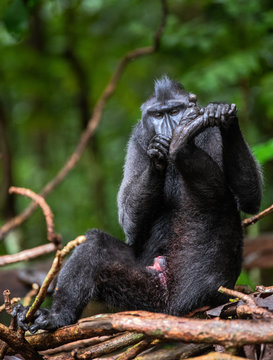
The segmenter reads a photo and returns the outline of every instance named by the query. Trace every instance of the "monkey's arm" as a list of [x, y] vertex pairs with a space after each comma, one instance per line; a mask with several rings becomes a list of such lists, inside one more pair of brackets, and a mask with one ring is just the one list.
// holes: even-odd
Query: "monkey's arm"
[[124, 230], [126, 236], [126, 240], [129, 245], [137, 242], [140, 247], [147, 238], [154, 219], [155, 212], [157, 212], [162, 203], [164, 180], [164, 172], [156, 167], [151, 159], [140, 145], [133, 134], [129, 142], [126, 160], [124, 170], [124, 175], [118, 195], [118, 201], [119, 221]]
[[243, 137], [239, 127], [238, 119], [236, 114], [237, 110], [235, 105], [210, 103], [206, 108], [204, 116], [210, 117], [216, 116], [215, 120], [221, 131], [223, 147], [223, 162], [224, 172], [228, 183], [237, 200], [239, 209], [247, 213], [254, 213], [258, 212], [260, 205], [262, 193], [262, 176], [260, 168]]
[[260, 168], [244, 139], [240, 130], [237, 117], [236, 116], [228, 128], [221, 128], [221, 130], [223, 141], [223, 159], [225, 171], [228, 182], [238, 201], [240, 209], [241, 210], [247, 213], [257, 213], [259, 210], [262, 193], [262, 176]]

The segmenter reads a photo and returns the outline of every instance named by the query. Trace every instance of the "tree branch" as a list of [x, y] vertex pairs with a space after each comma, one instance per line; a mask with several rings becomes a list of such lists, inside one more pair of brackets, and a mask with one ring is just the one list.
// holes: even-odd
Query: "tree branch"
[[249, 226], [254, 224], [261, 219], [273, 212], [273, 205], [271, 205], [271, 206], [264, 210], [258, 214], [246, 219], [242, 221], [242, 226], [245, 227]]
[[55, 244], [56, 248], [60, 248], [61, 239], [60, 235], [56, 234], [55, 230], [54, 229], [53, 214], [49, 206], [43, 197], [35, 193], [29, 189], [16, 187], [10, 187], [9, 192], [10, 194], [14, 194], [14, 193], [22, 195], [30, 198], [36, 202], [41, 208], [45, 217], [46, 222], [47, 226], [47, 235], [48, 241], [49, 241]]
[[23, 338], [17, 335], [17, 333], [9, 329], [5, 326], [0, 323], [0, 339], [7, 343], [10, 347], [23, 356], [25, 360], [44, 360], [29, 343]]
[[[90, 139], [98, 125], [104, 108], [107, 101], [115, 90], [123, 72], [131, 60], [144, 56], [152, 54], [158, 50], [162, 33], [166, 22], [167, 14], [167, 4], [166, 0], [162, 0], [162, 20], [155, 34], [153, 45], [142, 48], [138, 48], [126, 54], [120, 61], [112, 77], [106, 86], [102, 94], [94, 108], [92, 116], [89, 121], [85, 130], [82, 134], [79, 142], [75, 150], [66, 163], [54, 179], [53, 179], [41, 190], [40, 195], [46, 197], [54, 188], [60, 184], [71, 170], [75, 167], [83, 153]], [[37, 206], [34, 202], [20, 214], [9, 221], [0, 228], [0, 239], [4, 237], [11, 229], [18, 226], [28, 219], [29, 217], [37, 207]]]
[[38, 257], [55, 251], [56, 249], [55, 245], [53, 243], [49, 243], [49, 244], [42, 245], [31, 249], [24, 250], [18, 253], [10, 255], [6, 255], [0, 256], [0, 267], [3, 266], [10, 264], [33, 259]]
[[227, 346], [241, 346], [247, 344], [273, 343], [273, 322], [266, 320], [211, 320], [189, 319], [162, 314], [152, 313], [141, 311], [132, 311], [113, 314], [103, 314], [80, 320], [77, 324], [61, 328], [53, 332], [47, 333], [47, 332], [27, 337], [28, 342], [37, 350], [44, 350], [49, 347], [53, 348], [69, 342], [91, 337], [96, 336], [111, 334], [122, 331], [132, 331], [142, 333], [150, 337], [167, 340], [182, 341], [188, 343], [220, 344]]
[[236, 308], [236, 312], [239, 317], [241, 317], [247, 315], [257, 316], [270, 319], [273, 319], [273, 315], [271, 312], [264, 308], [257, 306], [256, 302], [255, 302], [254, 298], [249, 295], [242, 293], [238, 291], [225, 288], [221, 286], [218, 290], [219, 292], [227, 294], [232, 296], [236, 298], [236, 297], [244, 301], [247, 305], [240, 305]]
[[142, 334], [131, 332], [127, 332], [122, 334], [104, 342], [96, 345], [91, 346], [89, 349], [85, 349], [77, 351], [73, 354], [77, 359], [81, 359], [81, 360], [93, 358], [116, 351], [127, 346], [129, 346], [137, 343], [144, 338], [144, 335]]

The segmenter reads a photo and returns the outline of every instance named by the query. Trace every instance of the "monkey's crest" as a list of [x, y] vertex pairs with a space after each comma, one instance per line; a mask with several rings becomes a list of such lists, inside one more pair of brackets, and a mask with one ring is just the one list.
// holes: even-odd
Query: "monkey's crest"
[[177, 94], [187, 94], [187, 93], [181, 84], [174, 80], [171, 80], [167, 75], [163, 75], [163, 76], [155, 81], [155, 85], [154, 90], [155, 90], [154, 95], [158, 102], [164, 103], [166, 101], [176, 97]]

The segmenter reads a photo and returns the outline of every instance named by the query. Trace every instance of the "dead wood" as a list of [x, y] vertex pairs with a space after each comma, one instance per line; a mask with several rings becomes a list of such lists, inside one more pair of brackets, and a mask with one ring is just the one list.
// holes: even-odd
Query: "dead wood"
[[135, 358], [138, 360], [175, 360], [186, 359], [192, 356], [198, 355], [207, 350], [211, 349], [211, 345], [201, 344], [192, 344], [174, 343], [170, 344], [166, 343], [165, 347], [157, 349], [153, 351], [148, 352]]

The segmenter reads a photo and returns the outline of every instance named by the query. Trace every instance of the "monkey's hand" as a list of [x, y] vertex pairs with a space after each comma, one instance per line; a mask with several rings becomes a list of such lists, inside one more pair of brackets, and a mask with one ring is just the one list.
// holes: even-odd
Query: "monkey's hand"
[[58, 327], [59, 327], [56, 321], [57, 317], [50, 313], [51, 312], [47, 309], [38, 309], [35, 314], [34, 316], [34, 320], [33, 324], [30, 325], [26, 320], [26, 315], [28, 311], [29, 307], [24, 307], [23, 305], [19, 304], [13, 307], [12, 315], [17, 321], [18, 327], [19, 327], [26, 331], [28, 330], [32, 333], [34, 333], [39, 329], [53, 330], [54, 329]]
[[203, 119], [204, 121], [204, 126], [222, 126], [226, 128], [233, 122], [236, 117], [237, 109], [235, 104], [215, 103], [209, 103], [204, 109]]
[[151, 158], [157, 170], [162, 170], [166, 167], [171, 139], [169, 137], [162, 135], [155, 135], [150, 142], [147, 152], [148, 156]]

